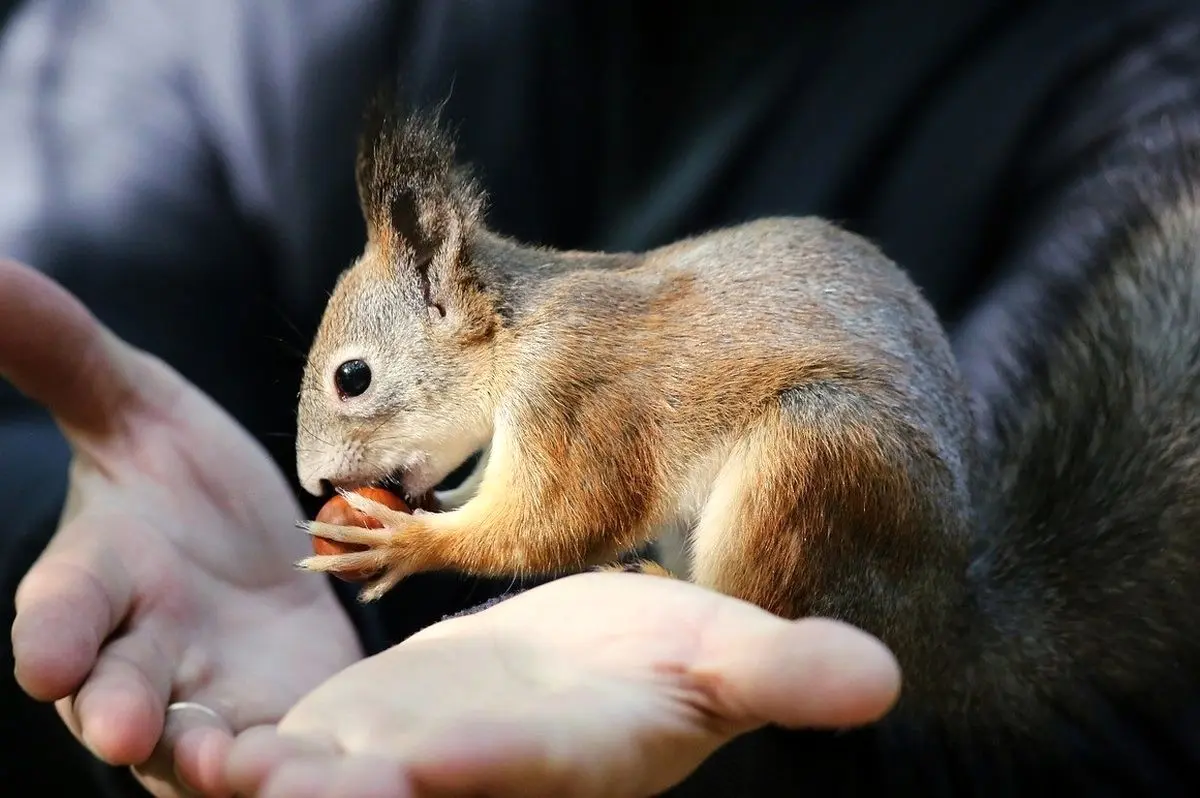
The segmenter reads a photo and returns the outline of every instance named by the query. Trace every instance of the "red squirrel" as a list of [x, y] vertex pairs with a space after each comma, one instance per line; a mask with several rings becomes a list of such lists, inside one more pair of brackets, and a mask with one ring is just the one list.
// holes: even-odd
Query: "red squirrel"
[[[653, 540], [679, 537], [682, 566], [642, 563], [643, 571], [686, 578], [788, 618], [819, 615], [846, 620], [880, 637], [895, 653], [905, 674], [898, 711], [977, 728], [1036, 729], [1044, 713], [1083, 704], [1081, 685], [1141, 698], [1169, 688], [1197, 658], [1191, 616], [1200, 594], [1200, 524], [1190, 490], [1200, 484], [1200, 257], [1195, 249], [1200, 203], [1189, 195], [1131, 239], [1130, 252], [1096, 284], [1046, 348], [1044, 371], [1014, 403], [1029, 408], [982, 433], [940, 319], [903, 271], [867, 239], [819, 218], [765, 218], [639, 253], [562, 252], [512, 241], [486, 227], [484, 190], [462, 164], [438, 119], [375, 102], [360, 143], [355, 175], [369, 238], [361, 257], [338, 278], [309, 354], [299, 398], [297, 460], [302, 486], [313, 493], [392, 483], [416, 503], [476, 451], [487, 452], [471, 481], [442, 500], [442, 512], [401, 513], [349, 492], [346, 500], [382, 525], [378, 530], [309, 522], [309, 534], [367, 547], [365, 551], [309, 557], [299, 565], [315, 572], [378, 571], [360, 597], [375, 600], [409, 574], [443, 569], [487, 577], [564, 573], [603, 566]], [[1095, 461], [1074, 456], [1091, 436]], [[1162, 235], [1173, 224], [1194, 231], [1190, 237]]]

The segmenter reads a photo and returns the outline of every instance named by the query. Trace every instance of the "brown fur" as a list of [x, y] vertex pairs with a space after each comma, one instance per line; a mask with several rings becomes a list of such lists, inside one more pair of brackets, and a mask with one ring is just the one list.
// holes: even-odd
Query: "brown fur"
[[[705, 457], [734, 446], [750, 430], [772, 418], [782, 440], [791, 437], [796, 420], [781, 417], [787, 393], [807, 384], [853, 385], [863, 393], [894, 393], [897, 405], [904, 399], [888, 379], [901, 364], [868, 363], [869, 354], [835, 331], [837, 322], [816, 300], [796, 305], [794, 330], [813, 329], [813, 343], [787, 347], [768, 316], [724, 304], [719, 285], [698, 286], [704, 272], [674, 266], [680, 258], [708, 247], [729, 247], [735, 257], [772, 239], [823, 266], [824, 250], [845, 235], [817, 220], [767, 221], [638, 257], [595, 262], [577, 256], [557, 265], [540, 285], [541, 296], [508, 325], [496, 315], [471, 326], [497, 330], [486, 342], [456, 340], [454, 357], [495, 402], [491, 460], [476, 497], [460, 510], [407, 522], [388, 561], [407, 571], [449, 568], [486, 576], [554, 572], [600, 564], [651, 539], [658, 527], [688, 510], [680, 489]], [[380, 256], [370, 254], [346, 276], [332, 300], [325, 331], [344, 327], [336, 318], [342, 297], [357, 303], [384, 271]], [[752, 586], [732, 584], [727, 573], [719, 578], [729, 592], [751, 598]], [[475, 257], [486, 256], [492, 235], [479, 229]], [[842, 265], [848, 273], [858, 262], [843, 256]], [[882, 279], [895, 279], [899, 272], [880, 269]], [[319, 362], [323, 339], [319, 337], [312, 358]], [[464, 315], [487, 303], [473, 301]], [[365, 477], [382, 479], [387, 469]], [[332, 472], [325, 479], [347, 482]], [[551, 264], [553, 253], [538, 253]]]
[[[378, 566], [386, 573], [363, 593], [375, 599], [408, 573], [447, 569], [494, 577], [571, 571], [604, 564], [653, 539], [665, 524], [693, 525], [691, 578], [789, 617], [815, 611], [847, 611], [828, 599], [832, 580], [865, 585], [853, 595], [878, 598], [854, 572], [881, 568], [900, 581], [937, 581], [914, 557], [916, 529], [932, 523], [964, 528], [968, 500], [960, 463], [938, 459], [957, 454], [967, 434], [965, 405], [944, 339], [930, 310], [904, 275], [869, 243], [818, 219], [769, 219], [688, 240], [644, 254], [561, 253], [525, 247], [489, 232], [479, 220], [480, 194], [456, 172], [448, 142], [418, 117], [387, 125], [374, 116], [365, 136], [357, 173], [371, 240], [363, 256], [339, 281], [311, 352], [300, 404], [299, 468], [309, 490], [320, 491], [318, 479], [343, 487], [384, 480], [410, 462], [438, 462], [413, 488], [425, 491], [480, 443], [489, 445], [489, 459], [474, 497], [444, 513], [406, 516], [356, 500], [388, 525], [388, 534], [313, 526], [313, 533], [373, 545], [366, 553], [308, 558], [304, 565], [317, 571]], [[336, 398], [328, 375], [350, 354], [374, 361], [381, 388], [358, 409]], [[410, 428], [422, 422], [442, 419], [437, 440]], [[916, 391], [928, 382], [944, 395], [924, 406]], [[424, 448], [451, 448], [456, 456], [439, 460]], [[879, 320], [877, 331], [860, 323], [865, 316]], [[444, 301], [445, 319], [427, 307]], [[426, 260], [430, 288], [421, 289]], [[449, 439], [468, 430], [460, 447]]]

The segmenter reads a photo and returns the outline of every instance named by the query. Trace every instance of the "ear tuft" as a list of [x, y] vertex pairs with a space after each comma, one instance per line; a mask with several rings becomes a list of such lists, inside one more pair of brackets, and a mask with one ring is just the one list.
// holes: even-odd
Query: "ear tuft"
[[427, 264], [437, 251], [446, 246], [461, 246], [463, 238], [481, 217], [485, 199], [482, 191], [464, 168], [456, 164], [454, 141], [440, 123], [441, 105], [429, 112], [405, 111], [393, 91], [385, 89], [376, 93], [367, 107], [356, 163], [356, 179], [360, 203], [370, 240], [383, 248], [407, 250], [418, 266]]

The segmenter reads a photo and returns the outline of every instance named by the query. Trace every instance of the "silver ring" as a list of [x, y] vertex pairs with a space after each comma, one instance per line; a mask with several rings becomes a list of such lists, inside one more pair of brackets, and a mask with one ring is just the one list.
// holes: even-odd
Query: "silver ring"
[[225, 720], [213, 709], [205, 705], [196, 702], [184, 701], [175, 702], [167, 706], [166, 711], [167, 715], [177, 711], [195, 711], [209, 716], [220, 723], [225, 725]]

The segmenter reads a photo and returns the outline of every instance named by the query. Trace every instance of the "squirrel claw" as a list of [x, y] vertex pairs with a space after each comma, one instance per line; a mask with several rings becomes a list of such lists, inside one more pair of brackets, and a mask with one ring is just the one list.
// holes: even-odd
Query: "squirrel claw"
[[406, 571], [400, 568], [390, 568], [380, 576], [374, 579], [361, 589], [357, 597], [359, 602], [364, 604], [376, 601], [389, 591], [407, 575]]
[[342, 496], [350, 507], [362, 514], [379, 522], [385, 527], [396, 529], [403, 528], [407, 519], [411, 519], [411, 514], [394, 510], [381, 503], [356, 493], [346, 492]]
[[371, 570], [378, 569], [380, 558], [376, 552], [368, 551], [332, 554], [311, 555], [295, 563], [295, 567], [312, 572], [337, 573], [367, 569]]
[[335, 542], [362, 545], [370, 547], [376, 547], [385, 545], [393, 539], [394, 531], [387, 529], [375, 529], [363, 527], [337, 525], [311, 521], [299, 526], [311, 536], [322, 538]]
[[593, 569], [598, 572], [635, 573], [670, 578], [678, 578], [663, 565], [645, 558], [630, 562], [619, 562], [598, 566]]

